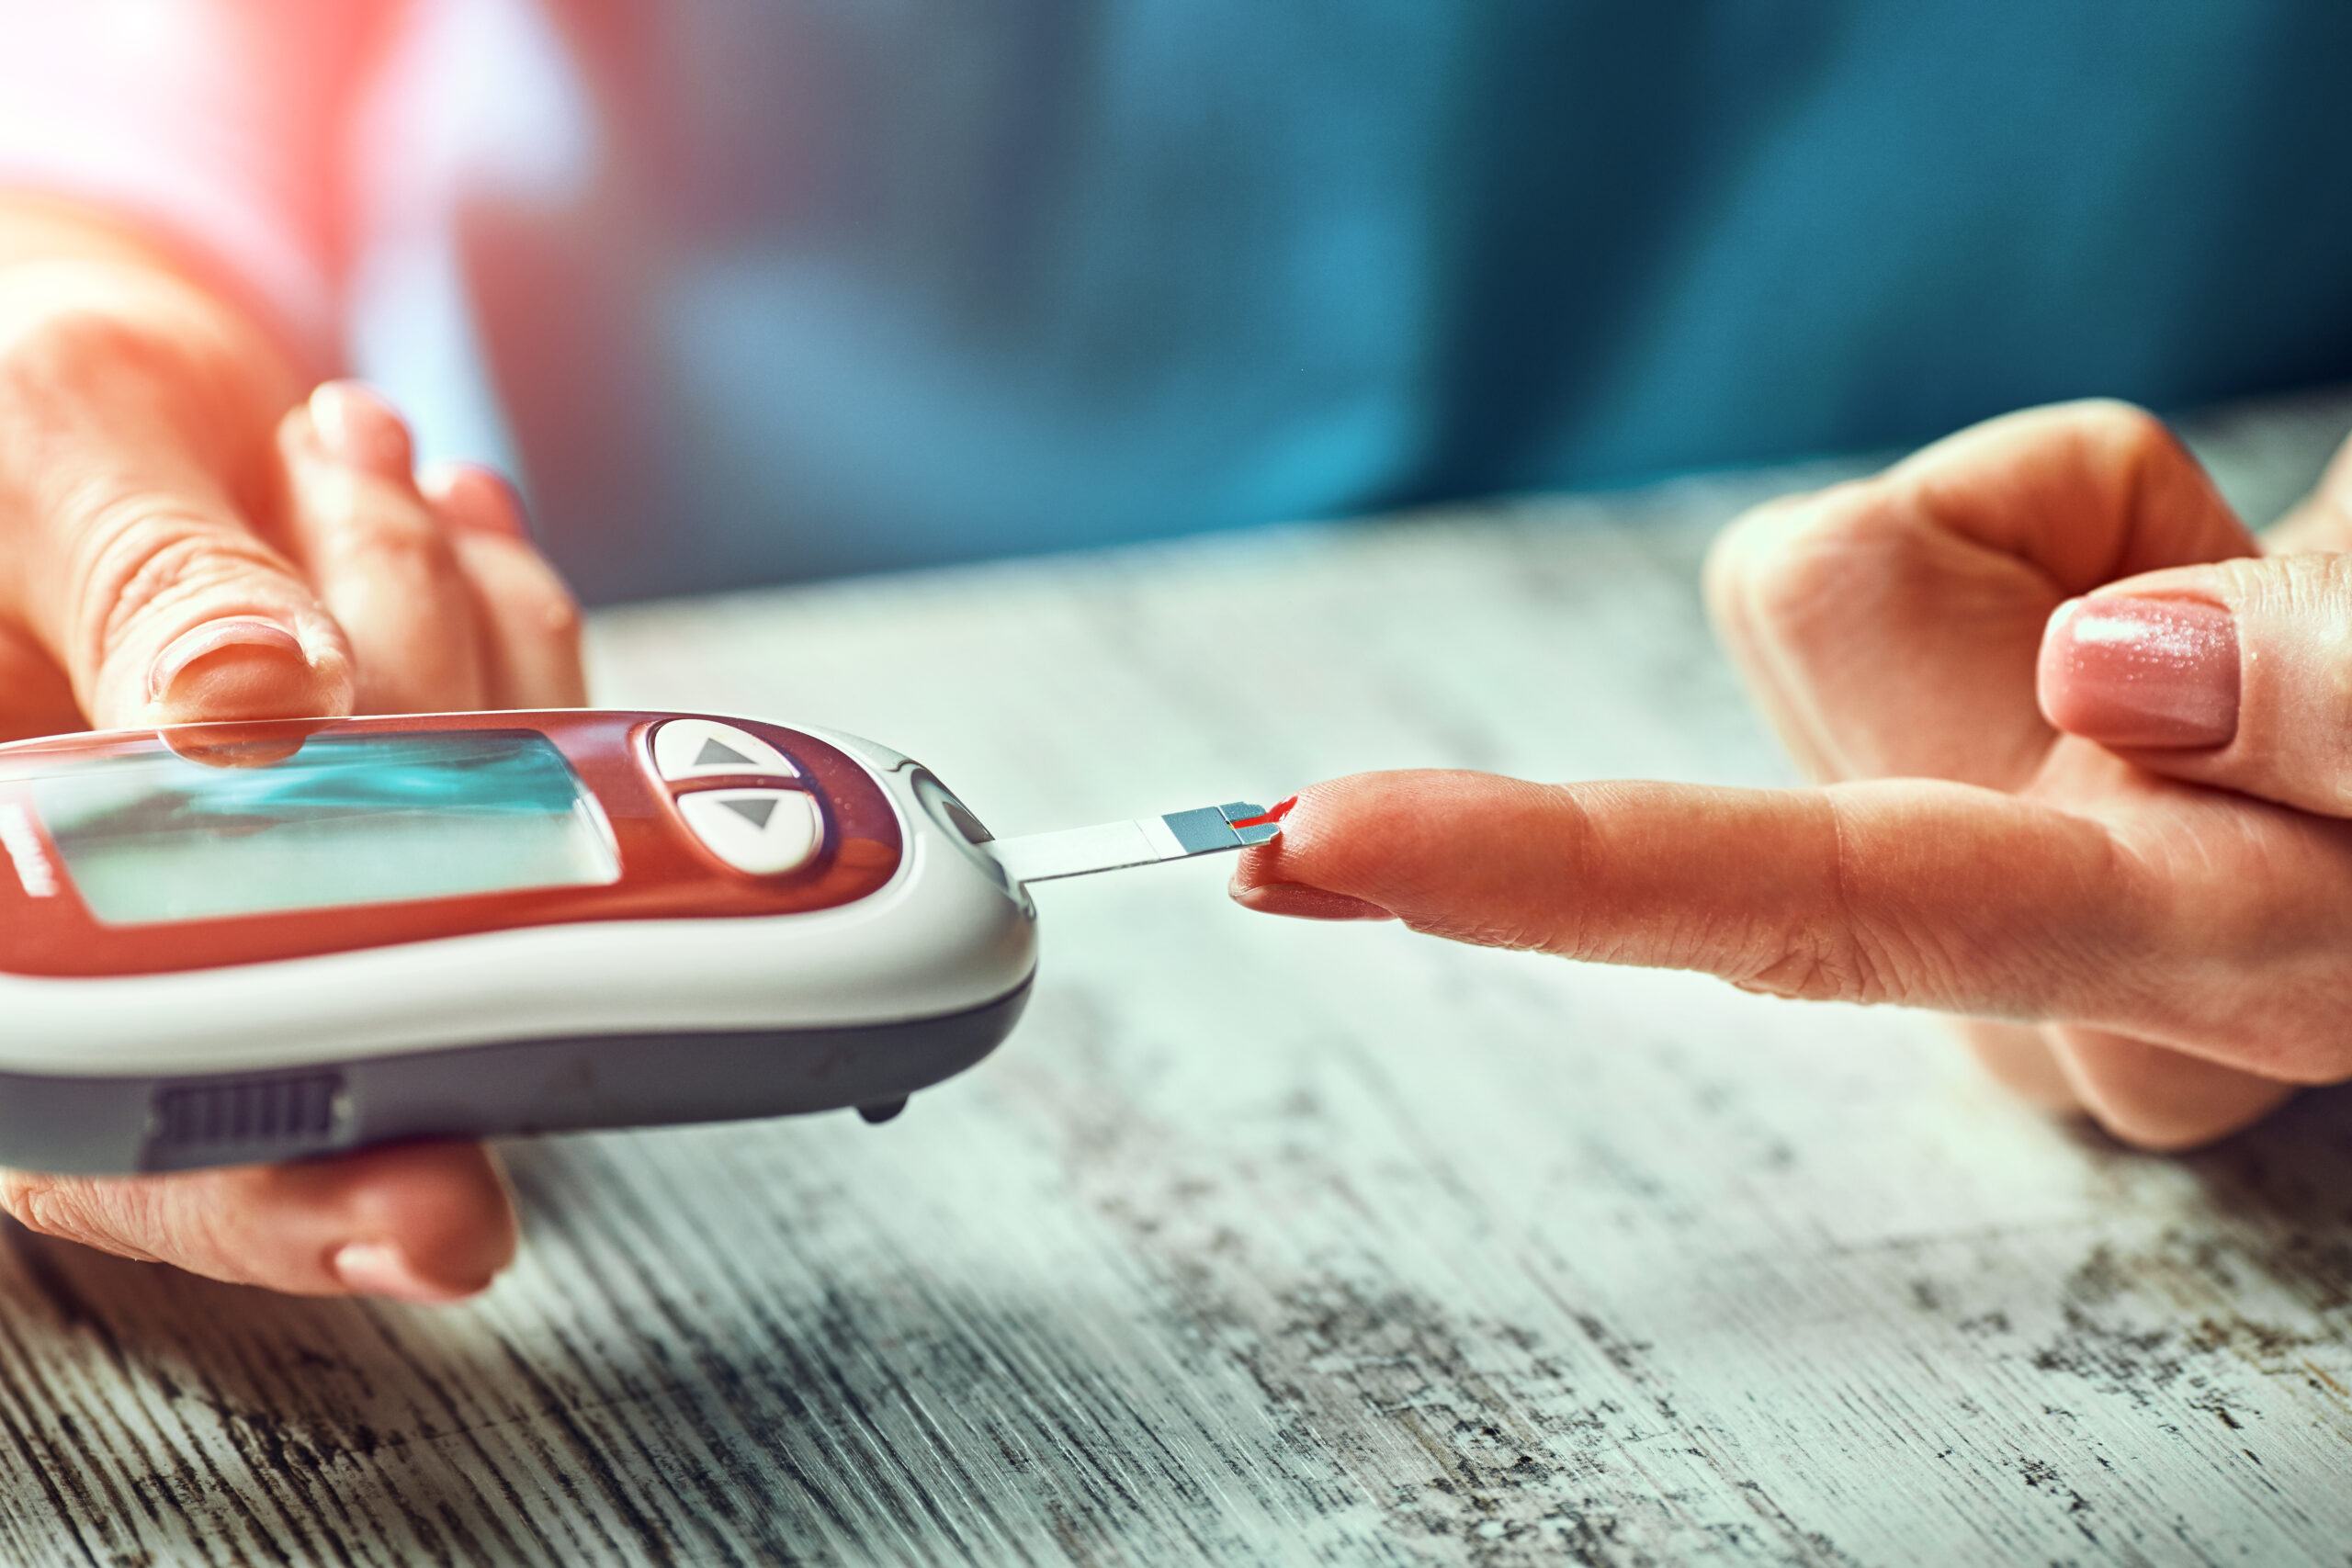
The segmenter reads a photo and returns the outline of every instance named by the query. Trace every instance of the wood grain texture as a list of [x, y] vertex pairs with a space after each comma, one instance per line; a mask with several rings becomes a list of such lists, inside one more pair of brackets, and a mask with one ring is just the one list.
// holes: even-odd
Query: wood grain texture
[[[1398, 931], [1272, 922], [1232, 908], [1216, 866], [1191, 863], [1041, 888], [1046, 963], [1031, 1018], [998, 1056], [876, 1130], [850, 1117], [547, 1140], [509, 1148], [528, 1232], [523, 1261], [482, 1303], [449, 1312], [275, 1299], [12, 1233], [0, 1263], [0, 1560], [11, 1563], [1478, 1563], [2352, 1562], [2352, 1094], [2325, 1092], [2210, 1154], [2144, 1158], [2007, 1102], [1922, 1019], [1759, 1000], [1700, 980], [1451, 948]], [[599, 698], [839, 724], [922, 755], [1002, 833], [1282, 793], [1314, 777], [1389, 764], [1758, 782], [1787, 777], [1707, 639], [1692, 585], [1703, 540], [1736, 506], [1824, 470], [650, 607], [603, 616], [594, 631]], [[2210, 425], [2208, 445], [2232, 490], [2266, 513], [2284, 502], [2351, 414], [2340, 400], [2279, 407]]]

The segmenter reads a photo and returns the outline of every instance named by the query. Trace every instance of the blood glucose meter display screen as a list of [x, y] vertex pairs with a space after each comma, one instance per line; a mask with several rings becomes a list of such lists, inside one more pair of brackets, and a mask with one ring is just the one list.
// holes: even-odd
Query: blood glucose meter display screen
[[220, 766], [164, 750], [64, 763], [28, 781], [34, 807], [90, 913], [107, 925], [152, 924], [617, 882], [619, 862], [600, 812], [560, 750], [541, 735], [491, 731], [311, 736], [289, 757], [258, 765]]

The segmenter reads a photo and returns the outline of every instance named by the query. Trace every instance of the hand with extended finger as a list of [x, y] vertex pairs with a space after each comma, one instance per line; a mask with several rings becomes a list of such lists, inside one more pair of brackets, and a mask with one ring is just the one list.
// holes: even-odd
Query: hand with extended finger
[[2303, 1084], [2352, 1076], [2352, 825], [2339, 820], [2352, 583], [2332, 556], [2263, 557], [2188, 454], [2145, 414], [2087, 404], [2010, 416], [1932, 447], [1876, 479], [1763, 507], [1728, 530], [1709, 566], [1710, 606], [1757, 698], [1821, 788], [1747, 792], [1632, 783], [1549, 786], [1461, 773], [1363, 774], [1305, 791], [1280, 841], [1251, 852], [1236, 874], [1236, 897], [1265, 911], [1326, 918], [1396, 917], [1434, 934], [1598, 960], [1702, 969], [1775, 995], [1920, 1005], [1960, 1013], [1994, 1069], [2041, 1100], [2083, 1107], [2123, 1138], [2154, 1147], [2190, 1145], [2245, 1124]]
[[[132, 240], [51, 209], [0, 206], [0, 739], [71, 729], [291, 716], [574, 705], [582, 700], [576, 610], [560, 581], [528, 543], [513, 495], [492, 475], [463, 468], [418, 481], [404, 425], [379, 398], [347, 382], [321, 387], [306, 400], [286, 358], [254, 325]], [[305, 1293], [368, 1292], [437, 1301], [479, 1290], [514, 1253], [514, 1218], [497, 1168], [479, 1146], [414, 1145], [302, 1165], [107, 1180], [0, 1171], [0, 1205], [32, 1228], [219, 1277]]]

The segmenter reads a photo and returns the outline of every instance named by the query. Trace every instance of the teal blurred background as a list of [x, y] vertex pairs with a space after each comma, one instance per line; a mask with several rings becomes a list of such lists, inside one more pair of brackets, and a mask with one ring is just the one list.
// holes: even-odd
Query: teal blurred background
[[[484, 29], [480, 6], [410, 52], [418, 105], [448, 119], [447, 57], [481, 66], [489, 45], [542, 52], [532, 98], [520, 65], [486, 73], [506, 97], [496, 136], [548, 144], [537, 189], [452, 179], [446, 240], [497, 430], [445, 442], [494, 446], [523, 466], [554, 550], [591, 599], [611, 599], [1349, 513], [1493, 492], [1620, 484], [1679, 470], [1913, 443], [2019, 404], [2098, 393], [2173, 408], [2352, 375], [2352, 6], [2336, 0], [1877, 0], [1622, 4], [1579, 0], [572, 0]], [[360, 305], [362, 362], [414, 404], [472, 406], [424, 386], [449, 367], [399, 331], [432, 268], [381, 265]], [[384, 252], [435, 198], [385, 204]]]

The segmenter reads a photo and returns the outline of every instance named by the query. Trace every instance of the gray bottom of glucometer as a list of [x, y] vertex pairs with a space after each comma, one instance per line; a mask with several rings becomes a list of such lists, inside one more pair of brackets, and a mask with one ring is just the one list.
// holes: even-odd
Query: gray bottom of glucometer
[[484, 1136], [724, 1121], [858, 1108], [880, 1121], [910, 1096], [978, 1063], [1011, 1032], [1028, 998], [1027, 983], [996, 1001], [960, 1014], [886, 1025], [764, 1032], [582, 1037], [518, 1041], [355, 1060], [304, 1069], [169, 1077], [79, 1077], [0, 1073], [0, 1165], [55, 1173], [93, 1174], [171, 1170], [289, 1159], [423, 1136]]

